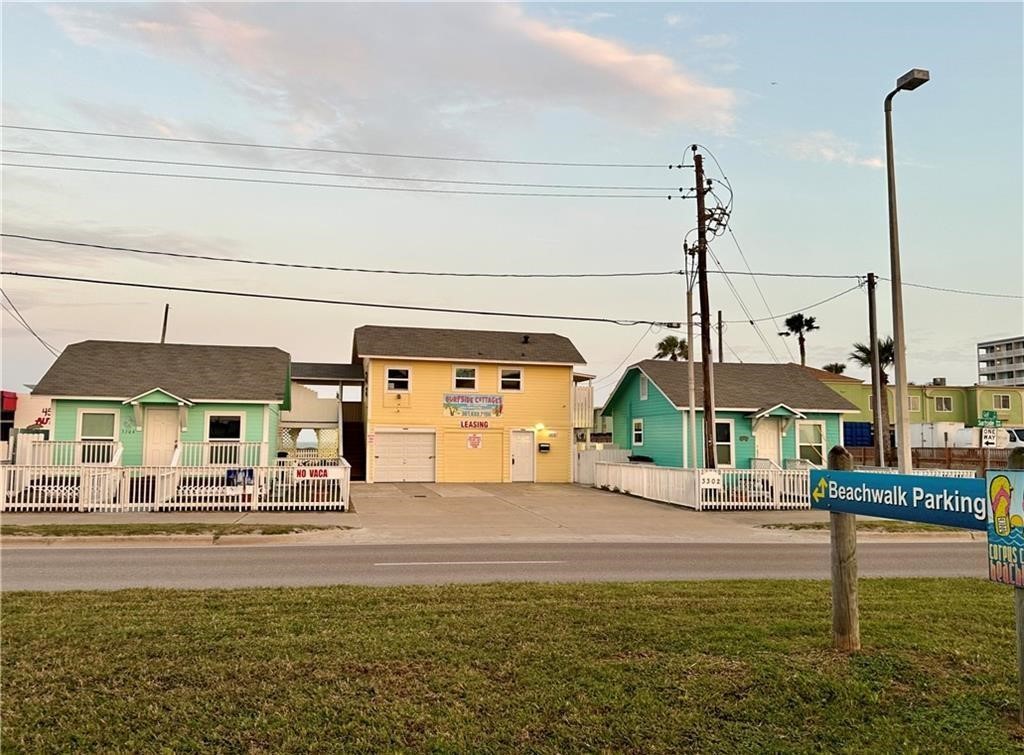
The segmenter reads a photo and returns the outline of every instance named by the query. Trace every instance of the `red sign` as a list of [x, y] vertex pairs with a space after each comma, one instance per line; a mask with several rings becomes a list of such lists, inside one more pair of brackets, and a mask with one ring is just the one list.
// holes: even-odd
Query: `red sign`
[[471, 449], [479, 449], [482, 445], [482, 436], [478, 434], [471, 434], [467, 436], [467, 447]]
[[482, 420], [463, 420], [459, 422], [461, 428], [474, 429], [487, 429], [489, 426], [489, 422]]
[[341, 479], [341, 467], [300, 467], [295, 467], [295, 479]]

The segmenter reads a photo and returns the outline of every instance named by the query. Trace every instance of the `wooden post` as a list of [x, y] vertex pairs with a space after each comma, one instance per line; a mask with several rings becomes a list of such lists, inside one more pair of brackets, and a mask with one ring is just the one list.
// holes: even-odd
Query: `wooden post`
[[[832, 620], [833, 645], [838, 650], [849, 652], [859, 650], [861, 646], [859, 628], [858, 587], [856, 520], [855, 515], [830, 511]], [[854, 468], [851, 454], [841, 446], [834, 446], [828, 454], [828, 469], [839, 471], [850, 471]]]
[[[1016, 628], [1018, 675], [1019, 715], [1019, 723], [1024, 727], [1024, 589], [1014, 587], [1014, 604]], [[1016, 470], [1024, 469], [1024, 448], [1014, 448], [1008, 456], [1007, 469]]]

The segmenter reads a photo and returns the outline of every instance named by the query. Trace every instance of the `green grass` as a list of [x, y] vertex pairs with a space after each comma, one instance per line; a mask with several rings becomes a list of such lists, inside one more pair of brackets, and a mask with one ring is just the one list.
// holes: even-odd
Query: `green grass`
[[829, 584], [810, 581], [563, 585], [520, 585], [82, 593], [8, 593], [3, 596], [1, 734], [4, 752], [267, 752], [346, 751], [519, 752], [1008, 752], [1024, 746], [1015, 718], [1016, 670], [1011, 589], [976, 580], [861, 580], [863, 652], [848, 657], [830, 650]]
[[[857, 519], [856, 526], [858, 531], [871, 532], [899, 533], [922, 532], [940, 532], [948, 534], [975, 532], [971, 530], [919, 522], [888, 520], [874, 521]], [[831, 527], [828, 521], [822, 522], [772, 523], [759, 525], [767, 529], [785, 529], [797, 531], [828, 531]]]
[[209, 535], [216, 539], [226, 535], [278, 535], [320, 530], [343, 529], [348, 527], [313, 525], [238, 524], [178, 523], [65, 524], [15, 525], [0, 525], [0, 535], [22, 537], [65, 537]]

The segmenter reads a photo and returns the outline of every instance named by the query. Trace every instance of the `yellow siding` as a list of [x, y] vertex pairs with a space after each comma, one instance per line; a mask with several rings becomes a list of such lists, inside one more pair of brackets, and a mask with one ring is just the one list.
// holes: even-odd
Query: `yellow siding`
[[[501, 364], [475, 364], [471, 362], [437, 362], [410, 360], [374, 360], [369, 363], [367, 401], [368, 464], [373, 464], [373, 435], [378, 428], [431, 428], [437, 430], [436, 467], [438, 482], [496, 482], [510, 480], [510, 431], [544, 427], [536, 432], [536, 443], [550, 443], [550, 453], [535, 453], [535, 478], [537, 482], [570, 482], [571, 476], [573, 438], [572, 421], [572, 368], [568, 366]], [[443, 410], [444, 394], [455, 393], [502, 394], [502, 416], [481, 418], [450, 416]], [[385, 391], [385, 374], [388, 367], [410, 368], [410, 391], [399, 393]], [[523, 390], [519, 392], [499, 391], [499, 376], [501, 367], [517, 367], [523, 369]], [[477, 386], [475, 391], [455, 391], [453, 373], [456, 365], [477, 367]], [[488, 428], [464, 428], [460, 422], [486, 420]], [[480, 448], [469, 448], [468, 437], [472, 434], [482, 435]]]

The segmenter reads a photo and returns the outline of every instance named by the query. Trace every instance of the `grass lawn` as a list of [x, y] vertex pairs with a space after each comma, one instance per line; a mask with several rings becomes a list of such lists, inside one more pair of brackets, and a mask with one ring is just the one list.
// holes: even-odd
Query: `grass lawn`
[[2, 735], [4, 752], [171, 752], [437, 751], [442, 752], [1007, 752], [1024, 747], [1016, 722], [1016, 671], [1011, 590], [981, 580], [861, 580], [863, 652], [847, 657], [830, 650], [829, 583], [811, 581], [413, 587], [4, 594], [2, 620]]
[[[940, 532], [948, 534], [977, 532], [974, 530], [964, 529], [926, 523], [894, 520], [867, 520], [857, 519], [856, 526], [858, 531], [871, 532], [903, 533], [920, 532]], [[784, 529], [797, 531], [810, 530], [828, 531], [831, 527], [828, 521], [822, 522], [774, 523], [759, 525], [767, 529]], [[983, 537], [984, 533], [979, 534]]]
[[118, 523], [114, 524], [51, 524], [29, 525], [0, 525], [0, 536], [59, 537], [174, 535], [212, 535], [214, 540], [225, 535], [236, 535], [253, 534], [272, 535], [289, 534], [307, 531], [335, 529], [346, 529], [340, 526], [300, 525], [178, 523]]

